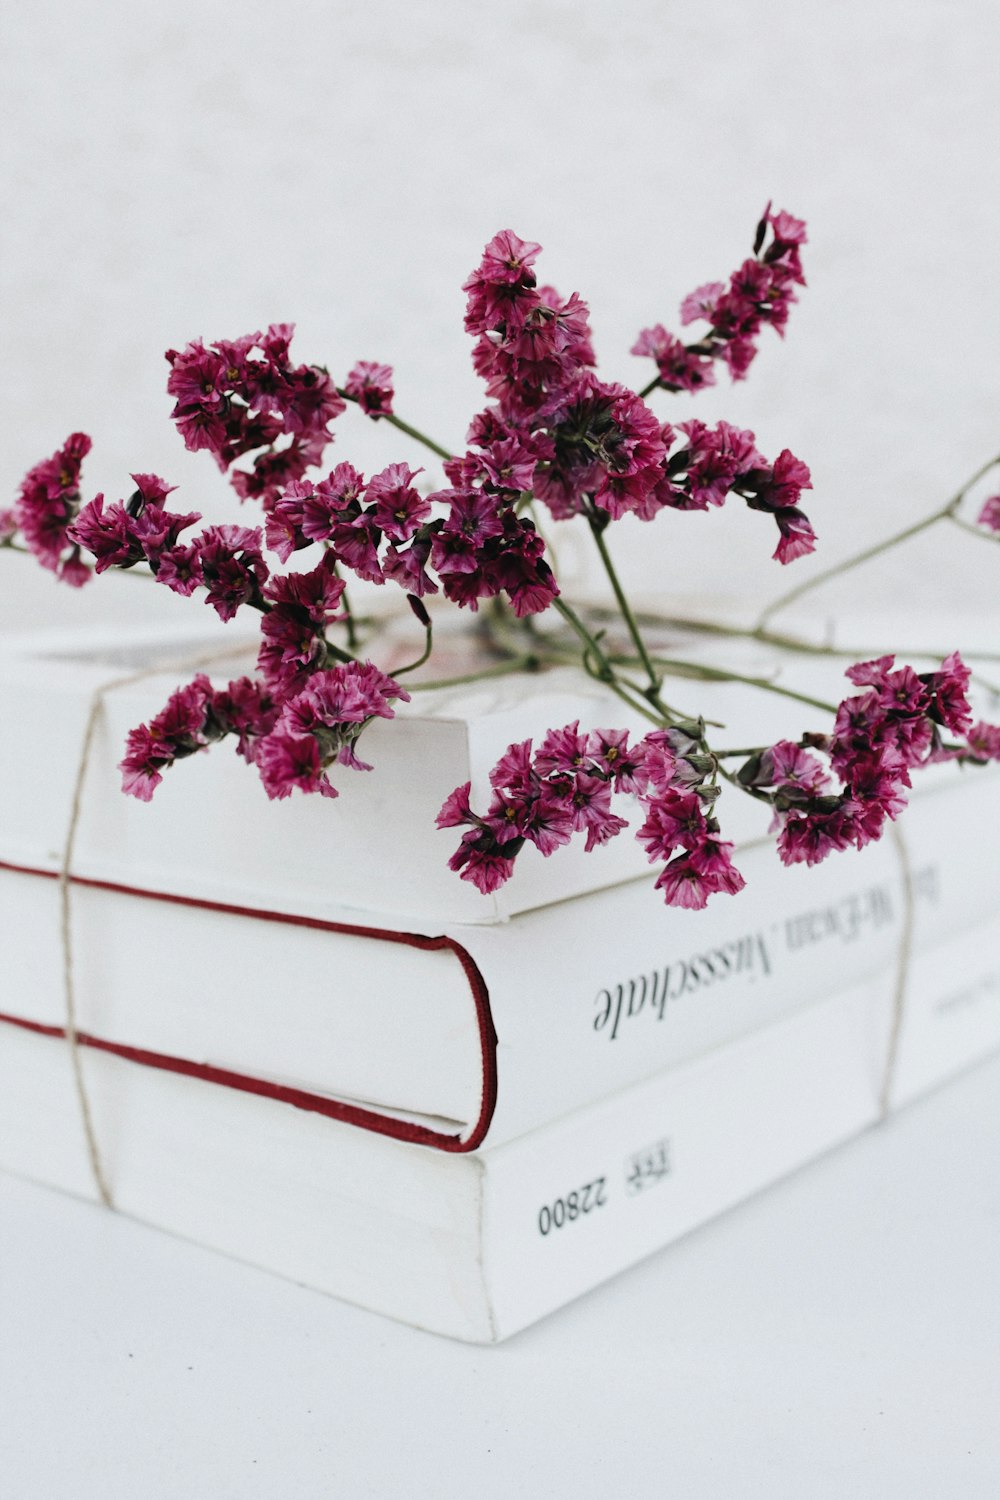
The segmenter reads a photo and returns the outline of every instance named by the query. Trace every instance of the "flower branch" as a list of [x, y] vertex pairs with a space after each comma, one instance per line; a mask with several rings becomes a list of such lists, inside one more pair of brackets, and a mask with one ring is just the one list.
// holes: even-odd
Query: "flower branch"
[[[721, 780], [773, 809], [782, 861], [809, 863], [876, 838], [904, 807], [912, 772], [934, 760], [1000, 761], [1000, 728], [974, 720], [966, 695], [971, 675], [955, 651], [921, 674], [887, 656], [852, 664], [846, 675], [862, 691], [836, 705], [760, 675], [663, 655], [652, 649], [608, 547], [607, 530], [627, 514], [646, 526], [668, 511], [715, 511], [734, 501], [769, 516], [778, 533], [772, 557], [784, 566], [815, 550], [816, 536], [800, 502], [812, 485], [809, 468], [787, 449], [765, 458], [753, 434], [726, 422], [663, 424], [645, 402], [656, 388], [693, 393], [714, 382], [717, 365], [744, 379], [765, 326], [782, 333], [803, 277], [804, 224], [767, 206], [750, 254], [728, 280], [699, 286], [681, 305], [681, 324], [703, 323], [699, 338], [684, 344], [658, 323], [640, 333], [632, 352], [654, 359], [657, 374], [638, 391], [598, 378], [585, 300], [537, 283], [538, 246], [505, 229], [495, 236], [467, 281], [465, 325], [488, 400], [469, 425], [465, 450], [454, 453], [396, 414], [393, 370], [373, 361], [358, 361], [339, 385], [325, 365], [295, 362], [292, 324], [167, 352], [172, 418], [188, 450], [208, 452], [241, 501], [261, 507], [261, 525], [198, 525], [202, 516], [168, 508], [172, 487], [156, 475], [136, 473], [127, 499], [83, 498], [81, 468], [91, 440], [79, 432], [27, 474], [12, 510], [0, 511], [0, 546], [29, 553], [64, 582], [80, 587], [106, 571], [133, 572], [210, 606], [224, 623], [250, 609], [261, 633], [255, 671], [219, 689], [202, 674], [176, 691], [159, 714], [130, 733], [121, 767], [126, 792], [149, 801], [167, 768], [228, 738], [274, 800], [299, 791], [337, 797], [331, 774], [372, 769], [357, 753], [367, 727], [410, 698], [400, 680], [433, 660], [435, 636], [428, 600], [481, 615], [496, 660], [474, 671], [415, 682], [413, 691], [464, 685], [572, 661], [651, 727], [642, 734], [568, 724], [509, 747], [491, 773], [488, 805], [474, 811], [468, 785], [456, 788], [440, 811], [438, 826], [463, 829], [450, 867], [485, 892], [502, 885], [529, 844], [546, 858], [579, 835], [590, 852], [630, 825], [620, 809], [639, 808], [636, 837], [658, 870], [655, 883], [668, 904], [697, 908], [744, 885], [716, 814]], [[824, 715], [828, 727], [770, 745], [713, 751], [703, 715], [682, 713], [662, 696], [665, 675], [771, 692]], [[814, 654], [839, 654], [766, 628], [771, 615], [817, 586], [944, 520], [994, 541], [1000, 532], [1000, 495], [988, 498], [975, 527], [956, 513], [969, 491], [998, 461], [992, 460], [941, 509], [779, 597], [749, 632], [696, 623], [694, 627]], [[347, 579], [401, 591], [425, 632], [422, 650], [393, 675], [358, 655], [359, 624], [347, 598]], [[432, 490], [406, 462], [393, 461], [368, 478], [345, 460], [330, 468], [324, 456], [347, 404], [422, 445], [442, 463], [446, 485]], [[540, 517], [553, 524], [584, 518], [614, 597], [612, 641], [566, 598]], [[566, 630], [537, 629], [534, 620], [550, 611]], [[292, 560], [317, 547], [320, 561]], [[343, 626], [347, 649], [329, 636]]]

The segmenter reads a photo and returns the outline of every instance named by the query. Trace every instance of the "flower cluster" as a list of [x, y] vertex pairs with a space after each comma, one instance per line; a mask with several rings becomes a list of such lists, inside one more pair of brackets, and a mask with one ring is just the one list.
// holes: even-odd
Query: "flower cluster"
[[745, 883], [731, 862], [732, 845], [721, 841], [718, 824], [705, 809], [714, 801], [714, 787], [704, 779], [716, 768], [713, 758], [699, 754], [699, 741], [679, 728], [653, 732], [631, 745], [626, 730], [598, 730], [582, 734], [578, 721], [548, 732], [533, 755], [531, 739], [512, 745], [490, 773], [492, 796], [486, 813], [478, 816], [471, 808], [471, 782], [454, 789], [437, 816], [438, 828], [467, 827], [448, 865], [486, 894], [498, 889], [512, 875], [517, 854], [530, 842], [546, 858], [578, 833], [584, 834], [587, 853], [627, 828], [628, 821], [612, 810], [612, 793], [627, 793], [638, 799], [647, 816], [636, 834], [652, 861], [665, 862], [656, 882], [668, 905], [702, 908], [712, 893], [738, 891]]
[[283, 799], [295, 789], [331, 797], [338, 795], [325, 773], [334, 762], [358, 770], [372, 770], [371, 766], [358, 758], [354, 745], [365, 726], [375, 717], [393, 718], [393, 700], [408, 700], [409, 695], [393, 680], [369, 662], [350, 661], [311, 674], [303, 690], [285, 699], [273, 730], [257, 744], [255, 758], [265, 789], [271, 798]]
[[[631, 353], [655, 360], [661, 385], [670, 390], [691, 392], [715, 383], [713, 361], [722, 359], [734, 380], [744, 378], [757, 353], [757, 339], [763, 325], [770, 324], [782, 335], [791, 304], [796, 301], [794, 285], [805, 285], [799, 248], [806, 242], [805, 224], [784, 212], [772, 213], [769, 204], [757, 228], [753, 254], [731, 276], [728, 286], [720, 282], [704, 284], [687, 296], [680, 307], [683, 326], [702, 319], [709, 327], [695, 343], [685, 344], [659, 324], [641, 331]], [[764, 248], [769, 228], [771, 232], [770, 243]]]
[[[880, 837], [887, 820], [894, 820], [906, 805], [911, 770], [939, 759], [1000, 760], [1000, 730], [983, 722], [973, 726], [967, 695], [970, 672], [956, 651], [946, 658], [938, 671], [918, 674], [909, 666], [896, 667], [893, 655], [854, 665], [845, 673], [852, 683], [867, 690], [840, 702], [831, 735], [806, 735], [800, 744], [782, 740], [750, 758], [737, 774], [740, 784], [763, 793], [775, 808], [779, 853], [784, 863], [816, 864], [833, 851], [862, 846]], [[812, 750], [822, 750], [842, 783], [838, 788]], [[944, 741], [943, 730], [962, 739], [961, 745]]]
[[[510, 462], [518, 484], [544, 502], [556, 520], [587, 512], [598, 529], [627, 513], [649, 522], [665, 507], [688, 509], [720, 504], [734, 490], [753, 508], [774, 513], [781, 533], [775, 556], [783, 564], [814, 549], [814, 531], [796, 500], [810, 484], [808, 467], [785, 449], [772, 466], [756, 451], [754, 435], [721, 423], [712, 431], [701, 423], [681, 424], [688, 441], [676, 450], [677, 432], [659, 420], [640, 395], [619, 384], [602, 381], [594, 374], [587, 305], [576, 295], [564, 302], [552, 288], [537, 289], [533, 265], [541, 247], [504, 230], [487, 245], [481, 264], [465, 284], [468, 295], [466, 328], [478, 336], [473, 358], [495, 404], [474, 421], [467, 440], [477, 449], [462, 461], [467, 468], [492, 462], [498, 447]], [[725, 354], [742, 373], [752, 356], [752, 337], [766, 320], [782, 327], [792, 298], [792, 282], [802, 280], [799, 249], [805, 228], [786, 214], [766, 215], [758, 232], [758, 253], [769, 224], [774, 234], [769, 248], [741, 269], [728, 292], [719, 284], [712, 352]], [[711, 376], [711, 361], [701, 357], [707, 376]]]
[[[731, 493], [742, 497], [749, 508], [772, 514], [780, 531], [774, 558], [784, 564], [815, 549], [815, 535], [811, 523], [797, 503], [803, 490], [812, 487], [809, 469], [786, 448], [772, 464], [756, 450], [754, 434], [721, 420], [713, 429], [696, 420], [680, 424], [676, 431], [665, 423], [659, 430], [658, 451], [653, 463], [633, 463], [631, 471], [608, 477], [594, 495], [594, 504], [613, 520], [630, 511], [642, 520], [651, 520], [664, 507], [685, 510], [703, 510], [722, 505]], [[653, 453], [655, 445], [651, 434], [646, 434], [646, 453]], [[677, 448], [678, 433], [684, 436]]]
[[88, 581], [90, 570], [81, 560], [79, 547], [70, 536], [70, 529], [80, 507], [80, 477], [82, 462], [91, 449], [91, 439], [84, 433], [73, 433], [51, 457], [35, 465], [24, 478], [12, 512], [6, 511], [2, 526], [8, 541], [19, 530], [26, 546], [44, 567], [72, 586], [78, 587]]
[[[312, 365], [293, 365], [288, 352], [295, 325], [275, 323], [265, 333], [255, 332], [231, 341], [221, 340], [206, 347], [201, 338], [191, 342], [181, 351], [169, 350], [166, 357], [171, 366], [166, 390], [176, 400], [172, 415], [188, 449], [210, 451], [224, 473], [237, 458], [263, 448], [249, 471], [236, 470], [231, 480], [241, 498], [256, 497], [266, 504], [283, 484], [302, 477], [309, 467], [320, 463], [324, 449], [332, 439], [330, 424], [346, 407], [329, 373]], [[290, 442], [280, 450], [273, 445], [282, 434], [290, 435]]]
[[184, 597], [203, 587], [206, 600], [226, 622], [246, 603], [261, 608], [262, 588], [270, 573], [262, 554], [261, 529], [228, 524], [205, 527], [193, 541], [182, 545], [180, 535], [202, 518], [197, 512], [183, 514], [168, 512], [163, 502], [173, 489], [156, 475], [132, 474], [137, 489], [127, 502], [119, 501], [106, 506], [102, 493], [82, 507], [67, 535], [94, 556], [94, 572], [101, 573], [113, 567], [126, 569], [145, 562], [157, 580]]
[[[404, 463], [392, 464], [369, 480], [345, 462], [316, 484], [307, 480], [289, 484], [267, 517], [267, 544], [286, 562], [293, 552], [320, 542], [338, 562], [367, 581], [378, 584], [392, 581], [417, 598], [442, 591], [455, 603], [475, 609], [479, 599], [506, 592], [517, 615], [522, 616], [545, 608], [558, 591], [544, 555], [544, 544], [530, 520], [517, 514], [514, 505], [519, 492], [505, 465], [517, 461], [497, 449], [474, 462], [456, 460], [444, 466], [455, 487], [421, 496], [412, 483], [419, 473]], [[447, 515], [431, 518], [434, 506], [447, 507]]]
[[[136, 472], [128, 499], [83, 501], [79, 474], [92, 440], [80, 432], [27, 474], [12, 509], [0, 509], [0, 545], [29, 551], [60, 579], [77, 586], [96, 573], [137, 568], [180, 596], [200, 596], [225, 622], [250, 609], [260, 628], [256, 672], [217, 690], [204, 674], [174, 692], [160, 713], [131, 732], [121, 766], [125, 791], [148, 801], [168, 767], [228, 737], [257, 773], [269, 798], [284, 799], [296, 790], [333, 798], [332, 768], [371, 769], [357, 754], [364, 728], [409, 697], [396, 679], [424, 663], [434, 642], [426, 595], [475, 611], [483, 599], [504, 599], [523, 626], [524, 663], [536, 667], [566, 658], [566, 639], [528, 619], [555, 605], [586, 670], [658, 726], [633, 742], [625, 730], [580, 731], [578, 721], [510, 746], [491, 773], [487, 811], [474, 812], [469, 782], [451, 793], [437, 825], [464, 830], [450, 867], [485, 893], [502, 886], [529, 843], [546, 857], [578, 835], [591, 852], [629, 826], [621, 807], [639, 807], [635, 836], [658, 870], [656, 884], [668, 905], [700, 909], [714, 893], [734, 894], [744, 885], [715, 815], [720, 776], [772, 807], [783, 862], [813, 864], [831, 852], [876, 840], [904, 807], [913, 769], [936, 760], [1000, 761], [1000, 727], [973, 720], [967, 696], [969, 673], [957, 653], [922, 675], [888, 657], [856, 664], [847, 674], [859, 692], [841, 702], [831, 730], [746, 751], [713, 751], [703, 722], [688, 720], [664, 702], [660, 660], [650, 655], [604, 541], [605, 529], [628, 514], [647, 523], [664, 511], [708, 511], [734, 497], [773, 518], [779, 533], [773, 557], [784, 564], [813, 551], [816, 535], [799, 501], [812, 484], [808, 467], [785, 447], [772, 462], [758, 450], [754, 433], [725, 422], [664, 422], [645, 401], [654, 389], [691, 392], [714, 383], [717, 360], [738, 380], [747, 375], [765, 324], [782, 333], [802, 275], [803, 223], [767, 206], [748, 257], [728, 281], [699, 286], [681, 305], [681, 324], [703, 323], [701, 337], [686, 344], [659, 324], [644, 329], [631, 352], [655, 360], [657, 374], [640, 393], [596, 374], [587, 303], [537, 282], [538, 245], [504, 229], [493, 237], [464, 286], [474, 369], [485, 382], [487, 402], [468, 427], [465, 451], [453, 455], [396, 416], [393, 369], [373, 361], [357, 361], [340, 389], [325, 367], [292, 362], [290, 324], [167, 353], [174, 420], [188, 449], [210, 452], [241, 499], [261, 502], [262, 525], [199, 525], [201, 513], [167, 509], [172, 490], [158, 475]], [[620, 607], [619, 632], [596, 630], [562, 596], [533, 513], [537, 501], [554, 520], [584, 518]], [[359, 623], [347, 604], [347, 576], [402, 588], [425, 632], [425, 651], [393, 676], [355, 654]], [[333, 425], [348, 404], [423, 443], [444, 464], [441, 488], [405, 461], [391, 462], [368, 478], [347, 461], [321, 472]], [[1000, 534], [1000, 495], [992, 495], [977, 516], [980, 527]], [[965, 491], [930, 520], [952, 516]], [[735, 777], [725, 766], [728, 756], [746, 760]]]
[[325, 771], [335, 763], [364, 771], [372, 768], [358, 758], [353, 747], [361, 731], [374, 717], [392, 718], [392, 700], [409, 697], [397, 684], [370, 663], [350, 662], [313, 673], [302, 691], [279, 700], [264, 684], [244, 676], [218, 692], [203, 673], [171, 695], [163, 710], [149, 723], [130, 731], [122, 764], [123, 790], [147, 802], [161, 781], [164, 769], [230, 735], [237, 737], [237, 753], [257, 769], [269, 798], [284, 799], [296, 788], [334, 798], [337, 794]]
[[148, 802], [162, 779], [162, 772], [178, 760], [186, 758], [231, 733], [237, 737], [237, 752], [252, 764], [260, 740], [269, 733], [278, 715], [274, 703], [260, 685], [245, 677], [229, 683], [225, 690], [216, 691], [208, 677], [201, 673], [189, 684], [173, 693], [162, 711], [148, 724], [133, 729], [128, 736], [125, 756], [120, 765], [124, 792]]

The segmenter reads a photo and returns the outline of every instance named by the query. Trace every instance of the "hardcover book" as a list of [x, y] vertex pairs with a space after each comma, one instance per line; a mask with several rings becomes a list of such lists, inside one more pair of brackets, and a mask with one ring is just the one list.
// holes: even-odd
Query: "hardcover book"
[[[697, 1058], [495, 1147], [462, 1156], [427, 1150], [264, 1098], [92, 1051], [84, 1058], [94, 1123], [116, 1208], [141, 1220], [423, 1328], [481, 1344], [503, 1339], [878, 1120], [897, 997], [897, 970], [894, 966]], [[994, 924], [914, 958], [890, 1100], [901, 1105], [1000, 1045], [1000, 932]], [[65, 1043], [21, 1029], [6, 1027], [0, 1051], [0, 1165], [85, 1197], [94, 1197]]]

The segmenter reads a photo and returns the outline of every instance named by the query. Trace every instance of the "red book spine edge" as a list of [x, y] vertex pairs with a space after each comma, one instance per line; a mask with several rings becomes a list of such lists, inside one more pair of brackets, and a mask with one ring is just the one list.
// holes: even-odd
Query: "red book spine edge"
[[[482, 1065], [482, 1090], [479, 1116], [466, 1134], [452, 1134], [382, 1114], [374, 1110], [225, 1069], [104, 1039], [79, 1030], [76, 1042], [136, 1063], [264, 1097], [387, 1136], [448, 1152], [461, 1153], [473, 1151], [483, 1142], [494, 1113], [497, 1099], [497, 1040], [486, 983], [473, 958], [453, 937], [396, 932], [184, 896], [74, 875], [73, 884], [123, 895], [209, 910], [252, 920], [298, 926], [405, 945], [424, 951], [448, 950], [458, 959], [469, 983], [475, 1009]], [[0, 1011], [0, 1022], [42, 1035], [65, 1039], [66, 1029]], [[0, 871], [58, 880], [58, 872], [0, 861]]]

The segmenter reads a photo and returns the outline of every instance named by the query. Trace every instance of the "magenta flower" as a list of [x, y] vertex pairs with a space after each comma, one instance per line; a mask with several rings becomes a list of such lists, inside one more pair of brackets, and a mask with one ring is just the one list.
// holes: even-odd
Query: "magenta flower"
[[125, 755], [119, 766], [123, 777], [123, 791], [148, 802], [162, 779], [162, 771], [179, 759], [185, 758], [205, 747], [211, 739], [220, 737], [220, 732], [211, 722], [212, 685], [204, 674], [199, 674], [191, 683], [173, 693], [162, 711], [147, 725], [140, 725], [128, 734]]
[[51, 457], [35, 465], [23, 479], [14, 507], [14, 518], [26, 545], [42, 565], [72, 586], [79, 587], [90, 578], [90, 570], [80, 562], [79, 548], [68, 534], [79, 511], [81, 500], [79, 486], [82, 461], [92, 447], [90, 436], [74, 432]]
[[377, 421], [380, 416], [393, 414], [393, 372], [391, 366], [367, 361], [360, 361], [353, 367], [344, 385], [347, 394], [357, 401], [362, 411]]
[[1000, 494], [987, 498], [977, 518], [977, 523], [994, 532], [1000, 532]]
[[733, 864], [730, 855], [733, 846], [720, 840], [710, 833], [703, 842], [686, 855], [678, 857], [666, 865], [655, 882], [655, 888], [662, 891], [667, 905], [699, 910], [704, 908], [712, 894], [737, 894], [745, 885], [745, 880]]
[[256, 749], [255, 762], [268, 797], [277, 801], [288, 797], [295, 788], [307, 793], [317, 792], [328, 797], [335, 797], [339, 794], [329, 781], [322, 767], [317, 740], [309, 735], [296, 735], [279, 729], [261, 740]]
[[[831, 736], [807, 735], [799, 745], [784, 740], [749, 759], [738, 772], [738, 781], [773, 803], [779, 833], [778, 852], [783, 862], [815, 864], [832, 852], [853, 846], [859, 848], [882, 835], [886, 822], [895, 820], [906, 805], [912, 769], [942, 758], [988, 759], [995, 746], [992, 727], [981, 723], [973, 729], [966, 693], [970, 674], [957, 653], [950, 654], [936, 672], [918, 674], [907, 666], [896, 667], [893, 655], [858, 663], [847, 669], [846, 676], [865, 691], [840, 702]], [[824, 751], [843, 785], [832, 788], [821, 764], [804, 746]], [[941, 729], [968, 736], [967, 746], [944, 746]]]
[[405, 462], [389, 465], [368, 482], [366, 498], [374, 505], [372, 516], [374, 524], [387, 536], [395, 541], [408, 541], [431, 513], [431, 503], [414, 489], [411, 482], [421, 470], [413, 471]]
[[[261, 449], [250, 471], [236, 471], [231, 479], [241, 498], [260, 497], [267, 506], [282, 485], [302, 478], [307, 467], [318, 462], [331, 437], [330, 424], [346, 407], [328, 373], [314, 366], [292, 364], [288, 355], [294, 325], [271, 325], [266, 334], [252, 333], [234, 341], [220, 341], [206, 348], [201, 339], [190, 342], [183, 351], [169, 350], [166, 356], [171, 368], [166, 389], [176, 400], [172, 416], [189, 449], [211, 451], [223, 473], [241, 456]], [[276, 450], [273, 443], [284, 433], [292, 440], [283, 450]]]
[[995, 726], [979, 721], [968, 730], [967, 742], [972, 758], [982, 761], [1000, 760], [1000, 726]]
[[206, 588], [206, 602], [211, 604], [223, 622], [232, 619], [242, 605], [249, 603], [260, 604], [261, 590], [269, 571], [261, 553], [262, 539], [260, 530], [231, 525], [207, 527], [194, 541], [201, 579]]
[[[733, 381], [744, 378], [757, 352], [757, 339], [762, 326], [769, 324], [782, 334], [791, 304], [796, 300], [793, 286], [804, 285], [799, 248], [806, 241], [805, 224], [784, 212], [772, 213], [769, 204], [758, 226], [753, 257], [743, 262], [727, 284], [712, 282], [699, 287], [681, 302], [681, 322], [685, 324], [704, 319], [708, 329], [696, 343], [685, 345], [660, 324], [642, 331], [630, 352], [655, 360], [661, 384], [667, 389], [692, 391], [715, 382], [711, 362], [720, 358], [727, 366]], [[769, 229], [771, 241], [764, 249]]]
[[818, 807], [806, 813], [792, 813], [785, 819], [777, 841], [779, 856], [784, 864], [805, 863], [810, 866], [820, 862], [833, 852], [843, 850], [856, 843], [853, 810], [848, 803], [838, 802], [832, 808]]
[[659, 323], [640, 332], [630, 351], [633, 355], [652, 358], [656, 364], [661, 383], [668, 390], [693, 392], [716, 383], [712, 361], [686, 346]]
[[674, 881], [675, 871], [657, 881], [672, 904], [702, 904], [714, 891], [736, 892], [744, 883], [729, 859], [731, 846], [721, 841], [717, 824], [705, 815], [701, 802], [710, 803], [715, 793], [704, 786], [704, 777], [716, 764], [712, 757], [696, 755], [697, 743], [679, 729], [655, 731], [633, 747], [625, 730], [599, 730], [583, 735], [576, 722], [547, 732], [534, 755], [531, 739], [510, 745], [490, 774], [492, 797], [486, 813], [480, 816], [471, 808], [469, 783], [455, 789], [443, 805], [437, 820], [439, 827], [468, 827], [449, 866], [482, 889], [494, 890], [512, 874], [516, 857], [529, 841], [546, 857], [568, 842], [574, 833], [584, 833], [587, 853], [614, 837], [629, 824], [612, 806], [613, 794], [625, 791], [639, 796], [647, 816], [637, 835], [652, 859], [666, 859], [681, 846], [693, 862], [687, 879]]
[[957, 652], [953, 652], [944, 660], [940, 671], [927, 674], [923, 678], [930, 696], [929, 715], [932, 720], [943, 725], [955, 734], [965, 734], [971, 726], [972, 715], [967, 696], [971, 673]]
[[[128, 568], [145, 560], [158, 577], [162, 555], [176, 549], [180, 533], [201, 519], [200, 513], [176, 514], [166, 511], [162, 501], [173, 489], [156, 475], [132, 475], [138, 487], [128, 502], [114, 502], [105, 509], [103, 495], [99, 494], [79, 511], [76, 520], [68, 529], [67, 537], [95, 557], [95, 572], [101, 573], [112, 567]], [[171, 577], [169, 566], [164, 583]]]
[[[370, 766], [358, 758], [354, 747], [365, 726], [375, 717], [393, 718], [395, 700], [408, 700], [408, 694], [394, 681], [369, 662], [351, 661], [323, 668], [322, 641], [309, 671], [299, 670], [271, 676], [279, 685], [278, 695], [281, 705], [268, 729], [253, 744], [252, 759], [258, 769], [268, 796], [277, 800], [288, 796], [295, 788], [307, 793], [317, 792], [328, 797], [338, 795], [325, 773], [334, 763], [356, 770], [371, 770]], [[288, 603], [278, 605], [264, 621], [266, 627], [279, 609], [289, 610]]]

